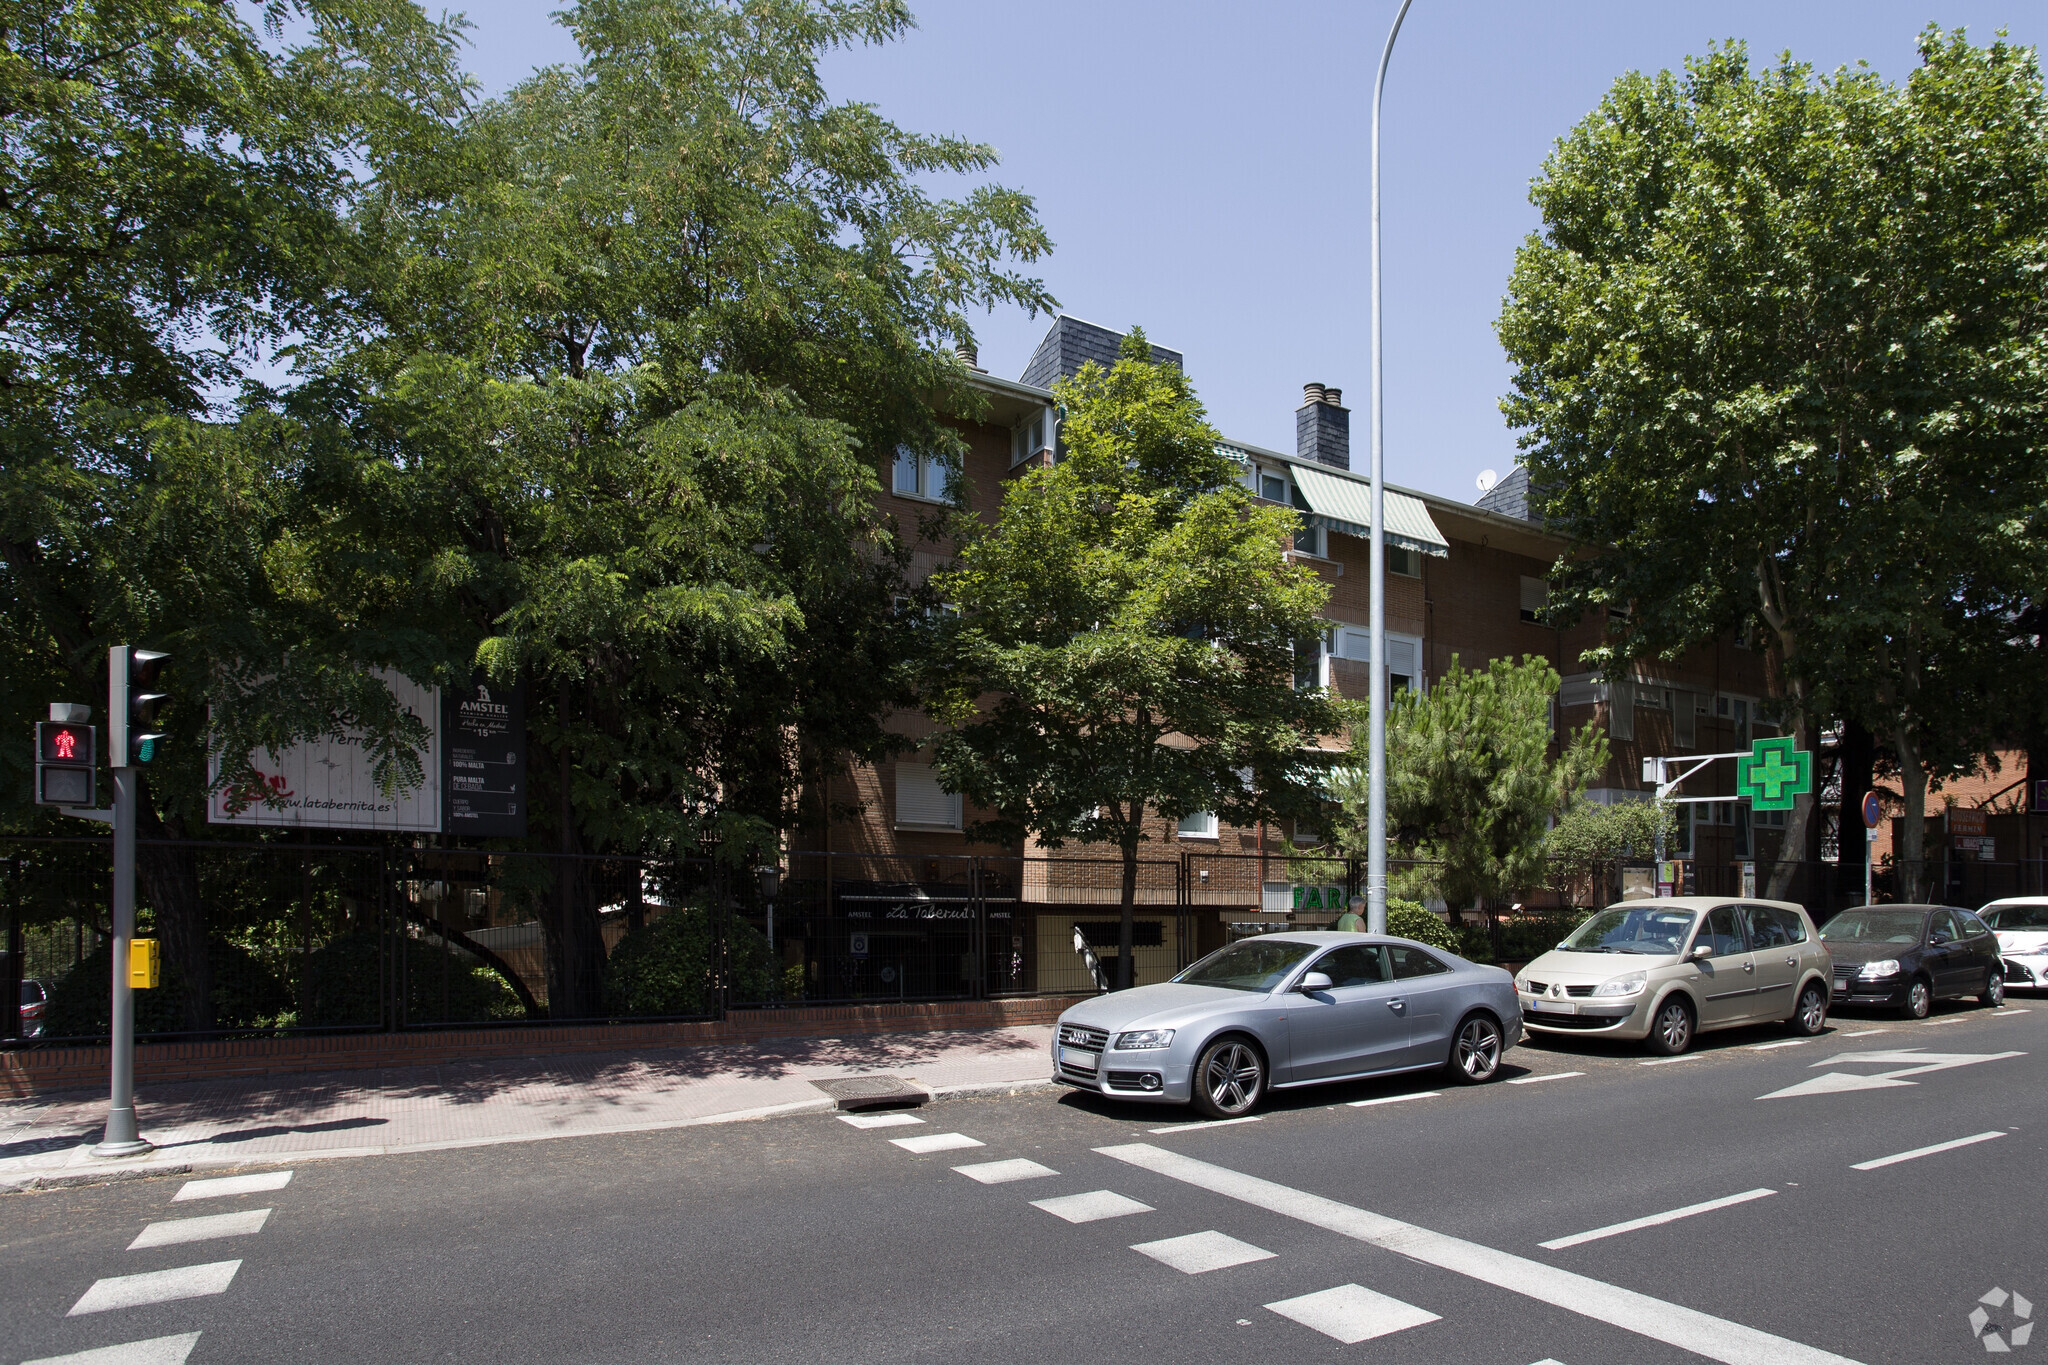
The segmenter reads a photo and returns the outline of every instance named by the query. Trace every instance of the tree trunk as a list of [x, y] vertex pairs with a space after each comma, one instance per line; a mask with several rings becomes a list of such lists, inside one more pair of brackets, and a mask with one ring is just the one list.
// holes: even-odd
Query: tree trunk
[[1905, 903], [1919, 903], [1925, 900], [1930, 889], [1925, 864], [1925, 817], [1927, 777], [1909, 726], [1901, 724], [1894, 730], [1893, 741], [1902, 786], [1903, 806], [1900, 836], [1895, 856], [1899, 900]]
[[1121, 909], [1119, 939], [1118, 990], [1128, 989], [1133, 985], [1134, 919], [1138, 864], [1137, 857], [1138, 845], [1137, 840], [1143, 808], [1142, 802], [1134, 803], [1135, 808], [1122, 843]]
[[[1816, 880], [1802, 887], [1797, 885], [1808, 849], [1808, 835], [1817, 801], [1817, 792], [1809, 792], [1797, 796], [1783, 831], [1764, 895], [1768, 899], [1805, 901], [1813, 899], [1812, 892], [1819, 888]], [[1792, 735], [1795, 749], [1814, 756], [1816, 771], [1819, 761], [1810, 740], [1810, 727], [1804, 703], [1803, 688], [1795, 688], [1793, 702], [1796, 708]], [[1805, 891], [1806, 895], [1795, 895], [1794, 891]], [[1753, 841], [1757, 835], [1752, 828]]]
[[[214, 1029], [213, 977], [204, 906], [198, 880], [196, 850], [190, 847], [172, 847], [157, 843], [140, 843], [137, 852], [138, 889], [154, 911], [156, 931], [181, 984], [180, 1027], [185, 1032], [204, 1033]], [[167, 826], [156, 814], [145, 777], [138, 795], [139, 835], [148, 840], [171, 840], [183, 831]]]
[[1875, 739], [1870, 730], [1852, 718], [1845, 722], [1838, 757], [1839, 782], [1837, 892], [1860, 900], [1863, 886], [1863, 870], [1869, 851], [1861, 809], [1864, 797], [1873, 787], [1875, 756]]
[[601, 929], [575, 825], [571, 788], [573, 764], [566, 732], [572, 694], [566, 685], [558, 690], [556, 826], [558, 855], [553, 896], [541, 921], [546, 944], [550, 1018], [579, 1019], [598, 1017], [603, 1011], [603, 970], [606, 958]]

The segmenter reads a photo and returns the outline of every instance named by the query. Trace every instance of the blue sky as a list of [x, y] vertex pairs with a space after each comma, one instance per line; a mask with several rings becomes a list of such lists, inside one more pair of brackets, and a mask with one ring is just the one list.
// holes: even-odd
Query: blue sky
[[[1156, 342], [1179, 349], [1219, 428], [1238, 439], [1289, 451], [1303, 382], [1340, 386], [1353, 413], [1355, 466], [1365, 465], [1369, 383], [1367, 232], [1371, 76], [1395, 3], [1245, 3], [1042, 0], [1027, 6], [975, 0], [913, 0], [921, 28], [893, 47], [834, 55], [825, 72], [835, 97], [869, 101], [907, 128], [972, 136], [1000, 149], [998, 179], [1034, 195], [1057, 247], [1039, 269], [1064, 311], [1112, 327], [1142, 324]], [[1491, 330], [1517, 243], [1537, 224], [1526, 190], [1553, 141], [1592, 108], [1619, 73], [1673, 67], [1718, 39], [1741, 38], [1760, 63], [1786, 51], [1825, 70], [1862, 60], [1898, 81], [1915, 65], [1915, 37], [1929, 21], [2039, 46], [2048, 36], [2048, 5], [2039, 0], [1784, 0], [1698, 4], [1570, 0], [1526, 2], [1415, 0], [1389, 73], [1384, 131], [1386, 423], [1389, 481], [1470, 500], [1480, 470], [1510, 468], [1515, 440], [1497, 411], [1509, 374]], [[502, 0], [474, 10], [470, 67], [493, 93], [545, 63], [574, 60], [574, 46], [549, 17], [560, 1]], [[983, 366], [1016, 377], [1047, 323], [1012, 312], [978, 322]]]

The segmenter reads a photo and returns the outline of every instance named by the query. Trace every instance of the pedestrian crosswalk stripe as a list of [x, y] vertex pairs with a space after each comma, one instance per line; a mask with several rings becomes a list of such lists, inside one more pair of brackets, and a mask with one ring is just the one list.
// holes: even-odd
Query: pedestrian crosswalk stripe
[[77, 1353], [26, 1361], [23, 1365], [182, 1365], [200, 1337], [199, 1331], [83, 1351]]
[[291, 1182], [294, 1172], [290, 1169], [258, 1174], [186, 1181], [173, 1198], [174, 1202], [268, 1192], [283, 1188]]
[[265, 1208], [232, 1213], [152, 1222], [127, 1246], [129, 1250], [182, 1244], [225, 1237], [252, 1235], [262, 1230], [272, 1210]]
[[1441, 1320], [1438, 1315], [1355, 1284], [1345, 1284], [1330, 1289], [1264, 1305], [1268, 1309], [1347, 1345]]
[[104, 1278], [98, 1281], [75, 1303], [66, 1316], [77, 1316], [110, 1310], [225, 1293], [242, 1261], [230, 1260], [168, 1270]]
[[985, 1146], [980, 1141], [955, 1132], [951, 1133], [922, 1135], [890, 1140], [892, 1144], [915, 1154], [926, 1154], [940, 1151]]
[[1130, 1248], [1187, 1274], [1199, 1274], [1271, 1258], [1276, 1254], [1212, 1230], [1135, 1245]]
[[841, 1122], [860, 1129], [869, 1129], [922, 1124], [926, 1121], [913, 1114], [897, 1111], [874, 1114], [842, 1114], [837, 1116]]
[[955, 1171], [981, 1183], [994, 1184], [1054, 1176], [1060, 1173], [1035, 1161], [1019, 1158], [953, 1167]]
[[1112, 1191], [1102, 1190], [1032, 1201], [1033, 1206], [1073, 1224], [1077, 1224], [1154, 1211], [1153, 1207]]

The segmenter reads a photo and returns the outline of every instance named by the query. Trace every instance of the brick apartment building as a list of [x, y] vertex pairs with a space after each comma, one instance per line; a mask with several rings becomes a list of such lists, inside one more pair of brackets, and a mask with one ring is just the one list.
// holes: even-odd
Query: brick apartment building
[[[1578, 662], [1603, 627], [1595, 620], [1562, 630], [1540, 623], [1548, 572], [1566, 545], [1529, 519], [1525, 475], [1519, 468], [1473, 505], [1390, 485], [1386, 491], [1388, 668], [1391, 686], [1426, 690], [1457, 660], [1472, 669], [1501, 656], [1546, 658], [1564, 678], [1555, 719], [1560, 731], [1592, 722], [1607, 731], [1614, 757], [1591, 797], [1602, 802], [1647, 799], [1642, 757], [1745, 749], [1757, 732], [1771, 733], [1764, 656], [1729, 639], [1673, 664], [1645, 663], [1624, 684], [1599, 681]], [[791, 872], [820, 882], [824, 914], [875, 924], [948, 913], [949, 899], [987, 909], [988, 942], [962, 944], [956, 986], [995, 990], [1085, 986], [1073, 939], [1077, 923], [1090, 943], [1106, 948], [1117, 891], [1112, 849], [1005, 847], [974, 843], [964, 832], [977, 813], [940, 788], [924, 753], [911, 752], [840, 778], [829, 795], [834, 809], [858, 814], [799, 832]], [[1297, 449], [1287, 453], [1226, 440], [1255, 496], [1296, 509], [1303, 517], [1291, 557], [1312, 568], [1330, 585], [1329, 631], [1312, 665], [1319, 683], [1361, 699], [1368, 687], [1370, 481], [1351, 469], [1349, 413], [1339, 389], [1309, 383], [1296, 416]], [[1162, 980], [1194, 951], [1223, 942], [1230, 926], [1295, 911], [1284, 883], [1298, 846], [1294, 830], [1233, 828], [1201, 816], [1149, 829], [1135, 970], [1140, 981]], [[957, 424], [966, 440], [967, 506], [992, 521], [1009, 480], [1057, 455], [1057, 416], [1050, 385], [1090, 360], [1113, 365], [1121, 334], [1061, 315], [1017, 381], [976, 373], [986, 415]], [[1775, 853], [1775, 830], [1750, 827], [1747, 804], [1687, 807], [1678, 851], [1713, 865]], [[902, 451], [884, 473], [884, 504], [908, 534], [947, 496], [940, 464]], [[946, 986], [953, 967], [900, 965], [902, 989]], [[1689, 795], [1733, 794], [1732, 764], [1718, 764], [1686, 787]], [[950, 546], [925, 542], [916, 550], [915, 573], [928, 573], [946, 560]], [[892, 727], [913, 740], [931, 733], [929, 720], [904, 712]], [[880, 947], [855, 929], [866, 967]], [[1155, 345], [1154, 360], [1179, 365], [1180, 354]]]

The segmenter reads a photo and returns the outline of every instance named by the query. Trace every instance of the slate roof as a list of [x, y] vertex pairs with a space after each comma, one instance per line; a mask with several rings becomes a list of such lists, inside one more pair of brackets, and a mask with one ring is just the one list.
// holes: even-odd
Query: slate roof
[[1529, 484], [1527, 471], [1523, 466], [1517, 465], [1490, 490], [1477, 499], [1476, 504], [1480, 509], [1520, 520], [1535, 521], [1529, 506]]
[[[1020, 376], [1021, 383], [1048, 390], [1056, 380], [1073, 377], [1085, 362], [1092, 360], [1107, 370], [1115, 364], [1125, 334], [1064, 314], [1057, 316]], [[1184, 369], [1184, 356], [1180, 353], [1154, 344], [1151, 348], [1153, 362]]]

